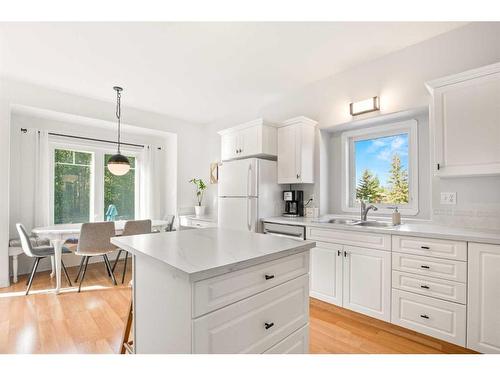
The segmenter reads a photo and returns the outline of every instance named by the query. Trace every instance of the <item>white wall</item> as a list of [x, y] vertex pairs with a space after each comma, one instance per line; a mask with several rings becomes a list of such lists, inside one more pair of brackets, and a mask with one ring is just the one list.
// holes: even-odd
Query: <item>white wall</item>
[[[500, 61], [500, 23], [492, 23], [473, 23], [343, 72], [309, 85], [263, 108], [249, 108], [246, 113], [235, 114], [210, 125], [212, 131], [210, 151], [213, 159], [219, 156], [219, 141], [215, 131], [220, 129], [260, 117], [273, 122], [280, 122], [292, 117], [303, 115], [318, 121], [321, 128], [335, 127], [351, 120], [348, 106], [351, 101], [361, 100], [379, 94], [381, 101], [381, 112], [362, 116], [366, 118], [430, 105], [430, 96], [424, 85], [426, 81], [443, 76], [486, 65]], [[431, 196], [422, 202], [422, 217], [429, 216], [439, 222], [486, 229], [500, 229], [500, 177], [480, 177], [443, 180], [432, 178]], [[329, 211], [339, 213], [340, 203], [336, 194], [335, 182], [340, 176], [333, 175], [328, 178], [329, 184], [328, 190], [319, 197], [323, 214]], [[457, 205], [450, 210], [439, 204], [440, 191], [457, 191]], [[336, 163], [336, 155], [329, 150], [329, 155], [321, 154], [328, 160], [320, 159], [322, 172], [326, 162]], [[431, 153], [424, 146], [420, 151], [424, 153]], [[322, 203], [326, 198], [329, 202], [326, 206]], [[326, 180], [321, 177], [321, 185]], [[316, 186], [314, 190], [321, 190]]]
[[[7, 286], [9, 282], [8, 277], [7, 248], [9, 236], [9, 184], [11, 113], [11, 106], [19, 105], [44, 109], [56, 112], [112, 122], [115, 122], [115, 105], [113, 101], [105, 102], [14, 80], [3, 78], [0, 82], [0, 170], [4, 177], [0, 182], [0, 286]], [[166, 149], [177, 159], [176, 171], [166, 171], [166, 177], [172, 179], [177, 176], [176, 180], [166, 181], [169, 188], [167, 192], [171, 197], [175, 195], [178, 208], [194, 206], [195, 200], [192, 187], [187, 182], [191, 177], [198, 176], [208, 178], [209, 171], [206, 163], [205, 146], [203, 137], [204, 131], [199, 125], [187, 123], [165, 115], [127, 107], [126, 102], [126, 95], [122, 99], [122, 117], [125, 123], [142, 128], [163, 131], [175, 134], [177, 139], [177, 146], [174, 139], [169, 139]], [[176, 156], [172, 153], [176, 150]]]

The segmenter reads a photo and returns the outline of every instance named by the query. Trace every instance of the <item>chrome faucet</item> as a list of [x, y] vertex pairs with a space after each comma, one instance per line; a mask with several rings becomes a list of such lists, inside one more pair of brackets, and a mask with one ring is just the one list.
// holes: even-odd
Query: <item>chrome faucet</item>
[[378, 209], [376, 206], [372, 205], [366, 206], [366, 203], [362, 200], [360, 200], [361, 216], [361, 221], [367, 221], [367, 215], [370, 210], [377, 211]]

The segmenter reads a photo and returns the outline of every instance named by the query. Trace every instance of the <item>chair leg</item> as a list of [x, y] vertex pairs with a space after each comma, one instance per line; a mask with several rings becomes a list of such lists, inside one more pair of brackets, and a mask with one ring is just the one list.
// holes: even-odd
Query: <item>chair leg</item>
[[41, 258], [36, 257], [31, 274], [28, 282], [28, 286], [26, 291], [26, 295], [28, 295], [30, 288], [31, 288], [34, 277], [39, 263]]
[[117, 285], [117, 283], [113, 272], [112, 272], [110, 263], [108, 258], [106, 254], [103, 254], [103, 256], [108, 272], [110, 275], [114, 285]]
[[77, 276], [74, 281], [75, 283], [79, 281], [78, 280], [82, 271], [83, 265], [85, 260], [85, 256], [82, 256], [82, 258], [79, 269], [77, 275]]
[[121, 283], [124, 284], [124, 280], [126, 272], [127, 267], [128, 253], [127, 251], [126, 251], [124, 266], [123, 270]]
[[125, 354], [127, 350], [127, 346], [129, 339], [130, 334], [133, 320], [133, 304], [132, 299], [129, 306], [128, 316], [123, 335], [122, 340], [122, 346], [121, 344], [120, 354]]
[[[36, 258], [35, 261], [34, 260], [30, 273], [31, 276], [33, 273], [33, 271], [35, 267], [36, 263]], [[26, 281], [26, 285], [28, 285], [30, 280], [29, 276]]]
[[65, 275], [65, 277], [70, 287], [72, 286], [71, 280], [70, 279], [66, 268], [64, 263], [61, 258], [61, 265]]
[[81, 286], [84, 279], [88, 264], [88, 263], [90, 256], [84, 256], [85, 262], [82, 274], [80, 280], [79, 286], [78, 288], [78, 292], [82, 291], [81, 290]]
[[123, 250], [120, 249], [118, 252], [118, 254], [115, 260], [113, 265], [112, 269], [113, 273], [119, 260], [121, 254]]

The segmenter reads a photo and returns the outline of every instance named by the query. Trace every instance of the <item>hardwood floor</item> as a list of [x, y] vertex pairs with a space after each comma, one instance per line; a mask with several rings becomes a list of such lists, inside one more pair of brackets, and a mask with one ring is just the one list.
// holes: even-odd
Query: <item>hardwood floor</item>
[[[130, 278], [130, 269], [128, 270], [124, 285], [113, 286], [105, 271], [103, 263], [89, 265], [81, 293], [76, 293], [77, 287], [65, 289], [59, 296], [46, 291], [55, 285], [48, 272], [38, 273], [29, 296], [24, 296], [26, 276], [21, 276], [19, 282], [8, 288], [0, 289], [0, 353], [118, 353], [123, 329], [125, 324], [131, 294], [128, 285]], [[310, 301], [310, 353], [472, 353], [469, 350], [423, 335], [313, 299]], [[119, 280], [123, 267], [123, 262], [115, 269], [115, 274]], [[77, 267], [68, 268], [71, 279], [76, 276]]]

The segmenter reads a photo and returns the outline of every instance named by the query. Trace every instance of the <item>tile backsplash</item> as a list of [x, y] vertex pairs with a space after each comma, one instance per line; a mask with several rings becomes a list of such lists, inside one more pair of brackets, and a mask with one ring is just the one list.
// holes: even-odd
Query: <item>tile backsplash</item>
[[470, 207], [450, 208], [435, 208], [433, 211], [433, 221], [440, 224], [480, 230], [500, 230], [500, 207], [489, 208], [481, 207]]

